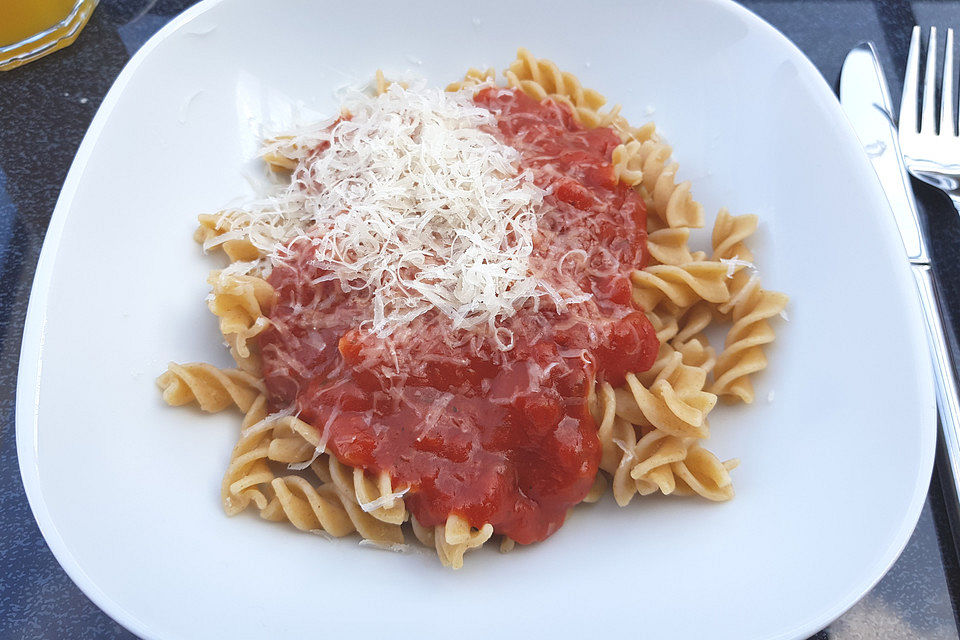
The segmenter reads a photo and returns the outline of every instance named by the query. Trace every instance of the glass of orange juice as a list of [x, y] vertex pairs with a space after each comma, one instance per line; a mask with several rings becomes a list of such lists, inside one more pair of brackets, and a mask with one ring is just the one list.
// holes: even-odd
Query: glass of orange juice
[[69, 45], [74, 41], [95, 8], [98, 0], [0, 0], [0, 71], [9, 70]]

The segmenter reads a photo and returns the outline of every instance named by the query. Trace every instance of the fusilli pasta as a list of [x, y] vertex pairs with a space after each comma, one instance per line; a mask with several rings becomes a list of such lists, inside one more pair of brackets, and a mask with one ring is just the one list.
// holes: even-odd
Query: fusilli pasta
[[[223, 481], [222, 496], [224, 508], [228, 515], [234, 515], [254, 504], [264, 519], [275, 521], [288, 521], [299, 529], [309, 531], [322, 530], [337, 538], [355, 531], [364, 538], [381, 544], [398, 544], [404, 542], [399, 522], [394, 522], [396, 513], [369, 513], [362, 509], [354, 489], [353, 478], [345, 482], [340, 465], [329, 456], [313, 457], [320, 443], [313, 427], [291, 416], [273, 419], [266, 417], [246, 428], [235, 447]], [[276, 472], [276, 464], [299, 468], [304, 462], [315, 478], [312, 482], [302, 475]], [[403, 509], [402, 502], [391, 507], [395, 512]]]
[[585, 89], [574, 75], [568, 72], [562, 72], [552, 61], [536, 58], [526, 49], [518, 49], [517, 58], [505, 72], [508, 85], [512, 88], [517, 88], [536, 100], [551, 98], [568, 106], [579, 121], [588, 128], [609, 125], [616, 113], [612, 111], [602, 115], [599, 110], [607, 101], [602, 95], [591, 89]]
[[676, 310], [687, 309], [702, 300], [716, 304], [726, 302], [731, 298], [727, 282], [727, 266], [720, 262], [702, 261], [678, 265], [654, 265], [642, 270], [634, 270], [631, 275], [634, 286], [634, 298], [643, 309], [654, 310], [662, 303], [668, 303]]
[[716, 382], [710, 388], [716, 394], [748, 403], [753, 401], [754, 395], [753, 387], [749, 376], [765, 368], [768, 363], [762, 347], [774, 341], [775, 336], [768, 320], [782, 312], [788, 303], [785, 294], [763, 290], [757, 276], [749, 279], [731, 300], [732, 305], [731, 316], [733, 323], [726, 336], [723, 350], [718, 357], [714, 373]]
[[247, 342], [264, 330], [269, 323], [264, 313], [275, 301], [275, 291], [264, 279], [254, 276], [241, 275], [219, 271], [213, 271], [207, 280], [212, 286], [212, 294], [208, 301], [208, 305], [212, 313], [220, 319], [220, 330], [226, 340], [231, 343], [240, 358], [248, 358], [251, 353]]
[[207, 250], [214, 248], [219, 248], [227, 255], [231, 262], [240, 261], [252, 261], [261, 258], [261, 252], [248, 238], [237, 235], [229, 216], [222, 214], [202, 214], [198, 216], [199, 225], [193, 238]]
[[768, 364], [762, 348], [776, 338], [768, 320], [785, 310], [788, 299], [784, 294], [764, 290], [757, 275], [739, 262], [752, 263], [753, 255], [743, 242], [757, 229], [757, 217], [752, 215], [732, 216], [724, 209], [719, 212], [712, 236], [713, 259], [731, 261], [730, 267], [737, 269], [731, 280], [731, 295], [728, 301], [717, 308], [718, 313], [729, 317], [732, 323], [725, 338], [724, 347], [717, 360], [711, 391], [729, 401], [752, 402], [755, 396], [749, 376], [765, 368]]
[[459, 91], [466, 88], [473, 88], [486, 83], [492, 83], [495, 79], [496, 73], [493, 67], [483, 71], [476, 68], [470, 68], [467, 72], [462, 80], [451, 83], [446, 87], [446, 91], [452, 92]]
[[258, 377], [241, 370], [223, 370], [204, 363], [192, 363], [180, 365], [175, 363], [169, 363], [167, 371], [156, 380], [161, 389], [163, 400], [172, 406], [181, 406], [195, 402], [205, 412], [217, 412], [234, 405], [245, 411], [249, 410], [259, 396], [265, 393], [264, 383]]

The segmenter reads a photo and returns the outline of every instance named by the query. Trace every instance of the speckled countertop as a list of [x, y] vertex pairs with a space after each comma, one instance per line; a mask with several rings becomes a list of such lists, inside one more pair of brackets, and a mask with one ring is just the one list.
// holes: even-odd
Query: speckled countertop
[[[127, 638], [132, 636], [92, 604], [66, 576], [46, 546], [33, 519], [20, 481], [14, 437], [14, 403], [20, 340], [32, 278], [48, 221], [70, 164], [84, 134], [105, 93], [132, 54], [160, 27], [192, 3], [186, 0], [103, 0], [74, 46], [12, 72], [0, 73], [0, 487], [0, 639], [39, 638]], [[952, 534], [936, 471], [919, 524], [903, 555], [873, 591], [827, 629], [813, 637], [817, 639], [957, 639], [960, 581], [956, 541]], [[913, 24], [960, 27], [960, 0], [744, 0], [744, 4], [781, 30], [811, 58], [830, 84], [835, 86], [844, 54], [860, 40], [869, 39], [877, 43], [893, 94], [899, 95], [910, 29]], [[935, 266], [948, 301], [954, 327], [960, 328], [960, 220], [947, 198], [921, 184], [914, 187], [929, 226]]]

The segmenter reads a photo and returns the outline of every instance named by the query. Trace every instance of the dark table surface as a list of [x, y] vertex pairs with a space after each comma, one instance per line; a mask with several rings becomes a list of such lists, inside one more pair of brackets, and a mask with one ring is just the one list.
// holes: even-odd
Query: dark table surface
[[[11, 72], [0, 73], [0, 487], [0, 638], [127, 638], [132, 636], [92, 604], [67, 577], [46, 546], [33, 519], [21, 484], [15, 450], [14, 405], [19, 349], [30, 286], [47, 225], [65, 176], [80, 142], [103, 97], [128, 59], [152, 34], [191, 3], [186, 0], [103, 0], [74, 46]], [[945, 499], [936, 472], [919, 523], [902, 556], [875, 589], [827, 629], [813, 636], [817, 639], [959, 639], [960, 572]], [[844, 54], [860, 40], [872, 39], [878, 46], [893, 95], [899, 95], [911, 25], [960, 27], [960, 0], [746, 0], [742, 3], [773, 24], [804, 51], [835, 88]], [[960, 328], [960, 219], [947, 198], [922, 184], [914, 187], [930, 231], [935, 268], [949, 306], [955, 346]]]

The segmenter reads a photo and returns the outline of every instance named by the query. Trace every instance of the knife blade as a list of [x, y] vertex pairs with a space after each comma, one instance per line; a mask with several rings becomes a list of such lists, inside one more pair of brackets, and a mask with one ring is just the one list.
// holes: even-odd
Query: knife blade
[[931, 267], [914, 197], [899, 145], [897, 131], [892, 115], [891, 102], [883, 71], [873, 43], [865, 42], [856, 46], [847, 56], [841, 69], [840, 90], [841, 104], [878, 176], [896, 220], [915, 281], [924, 316], [926, 332], [934, 370], [942, 447], [938, 447], [938, 469], [956, 546], [960, 546], [960, 401], [953, 362], [943, 326], [948, 326], [940, 293]]
[[844, 60], [840, 77], [840, 102], [881, 182], [894, 215], [908, 258], [912, 262], [930, 262], [907, 172], [900, 150], [896, 128], [892, 115], [892, 105], [886, 81], [873, 43], [863, 42], [854, 47]]

